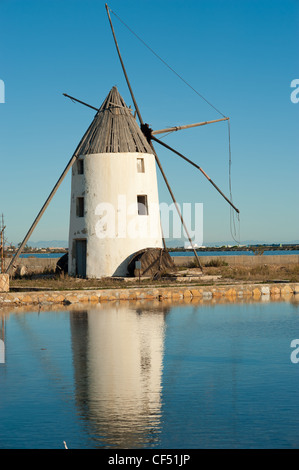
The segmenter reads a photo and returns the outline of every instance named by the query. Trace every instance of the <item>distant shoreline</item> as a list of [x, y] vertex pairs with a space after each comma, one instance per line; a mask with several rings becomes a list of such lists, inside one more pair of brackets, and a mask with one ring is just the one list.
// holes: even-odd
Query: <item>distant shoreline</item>
[[[285, 244], [279, 245], [273, 244], [271, 245], [266, 245], [226, 246], [224, 245], [220, 247], [217, 246], [195, 247], [196, 252], [200, 253], [211, 252], [252, 252], [257, 254], [261, 254], [265, 251], [299, 251], [299, 244]], [[23, 251], [22, 255], [30, 256], [39, 255], [45, 255], [58, 254], [58, 253], [62, 255], [68, 253], [68, 249], [57, 248], [57, 250], [44, 248], [46, 249], [42, 250], [41, 249], [33, 250], [35, 249]], [[193, 251], [191, 248], [179, 247], [173, 248], [167, 248], [169, 253], [183, 252], [192, 255]], [[13, 257], [17, 251], [12, 252], [6, 252], [4, 256], [7, 258]]]
[[[213, 251], [220, 252], [224, 251], [228, 252], [229, 251], [233, 252], [238, 251], [238, 252], [242, 251], [246, 252], [251, 251], [255, 252], [256, 251], [260, 252], [263, 251], [293, 251], [299, 250], [299, 244], [292, 244], [288, 245], [258, 245], [238, 246], [238, 245], [231, 247], [226, 246], [216, 247], [195, 247], [196, 252], [209, 252]], [[183, 247], [176, 248], [168, 248], [168, 252], [192, 252], [192, 249], [189, 248], [187, 249]]]

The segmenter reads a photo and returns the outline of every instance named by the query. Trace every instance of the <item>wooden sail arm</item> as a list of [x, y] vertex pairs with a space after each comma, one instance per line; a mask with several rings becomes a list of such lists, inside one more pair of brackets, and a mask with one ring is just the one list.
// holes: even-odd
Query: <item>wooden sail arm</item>
[[100, 109], [98, 108], [97, 108], [84, 102], [69, 95], [65, 93], [63, 93], [63, 96], [70, 98], [73, 101], [75, 101], [80, 103], [84, 105], [97, 111]]
[[[65, 93], [63, 93], [63, 96], [70, 98], [73, 101], [75, 101], [97, 111], [100, 111], [100, 108], [95, 107], [74, 97], [69, 95]], [[132, 112], [132, 109], [127, 107], [121, 106], [121, 105], [110, 102], [109, 104], [109, 108], [115, 108], [113, 107], [122, 108], [128, 110]]]
[[214, 182], [206, 173], [201, 167], [168, 145], [156, 138], [156, 137], [152, 136], [152, 139], [161, 145], [170, 150], [179, 156], [199, 170], [201, 171], [201, 172], [215, 188], [222, 196], [231, 206], [238, 214], [240, 211], [234, 205], [225, 195]]
[[208, 121], [192, 124], [180, 126], [175, 126], [168, 128], [167, 128], [160, 130], [152, 131], [152, 135], [156, 135], [159, 134], [172, 132], [184, 129], [196, 127], [205, 125], [222, 121], [229, 120], [229, 117], [225, 117], [220, 119]]
[[111, 18], [109, 11], [109, 7], [106, 3], [105, 6], [110, 25], [111, 30], [116, 48], [119, 58], [124, 75], [131, 95], [141, 126], [143, 123], [142, 117], [138, 106], [131, 86], [128, 77], [123, 61], [121, 55], [114, 30]]
[[[167, 179], [155, 150], [151, 141], [151, 130], [148, 125], [144, 123], [132, 89], [121, 55], [114, 30], [110, 14], [108, 5], [106, 3], [105, 6], [107, 13], [112, 33], [117, 51], [123, 71], [126, 80], [135, 108], [137, 114], [140, 122], [140, 126], [142, 131], [149, 142], [154, 154], [156, 162], [161, 172], [167, 187], [169, 191], [174, 203], [183, 226], [188, 237], [190, 243], [193, 249], [196, 260], [199, 268], [202, 269], [198, 255], [194, 247], [181, 213]], [[163, 241], [164, 243], [164, 237]]]

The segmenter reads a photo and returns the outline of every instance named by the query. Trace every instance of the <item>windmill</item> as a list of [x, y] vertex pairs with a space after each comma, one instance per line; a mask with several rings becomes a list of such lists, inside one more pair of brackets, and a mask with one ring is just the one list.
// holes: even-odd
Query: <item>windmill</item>
[[[135, 142], [133, 151], [138, 165], [143, 165], [145, 158], [151, 167], [151, 177], [148, 182], [148, 189], [151, 199], [158, 203], [156, 176], [152, 163], [154, 159], [161, 173], [193, 251], [197, 266], [202, 270], [200, 262], [181, 212], [153, 144], [155, 142], [171, 151], [201, 172], [218, 192], [238, 214], [239, 211], [232, 202], [219, 188], [200, 166], [156, 137], [156, 135], [228, 120], [225, 116], [220, 119], [157, 130], [152, 130], [142, 117], [123, 62], [110, 15], [110, 9], [106, 3], [106, 9], [114, 41], [124, 75], [126, 80], [139, 122], [139, 127], [130, 109], [126, 105], [114, 86], [100, 108], [95, 107], [65, 93], [63, 95], [98, 112], [87, 130], [46, 201], [41, 209], [8, 267], [6, 272], [10, 273], [15, 266], [16, 262], [24, 247], [68, 171], [72, 168], [72, 190], [70, 224], [68, 267], [69, 274], [85, 277], [99, 277], [115, 275], [124, 275], [129, 271], [134, 272], [135, 262], [143, 262], [143, 274], [171, 266], [171, 259], [167, 251], [161, 228], [157, 208], [150, 214], [157, 230], [154, 237], [143, 237], [141, 244], [136, 240], [131, 243], [127, 238], [115, 248], [115, 240], [102, 242], [100, 234], [94, 232], [94, 216], [98, 210], [93, 202], [104, 202], [102, 195], [110, 191], [106, 184], [99, 194], [92, 184], [82, 185], [79, 178], [84, 174], [85, 161], [87, 173], [83, 181], [92, 181], [92, 177], [87, 178], [87, 174], [94, 175], [98, 170], [117, 181], [115, 172], [121, 173], [132, 162], [124, 154], [132, 152], [130, 141]], [[147, 198], [143, 187], [139, 192], [136, 185], [137, 206], [139, 213], [148, 215]], [[122, 153], [121, 170], [118, 163], [111, 167], [112, 158], [107, 160], [107, 154], [113, 155], [115, 153]], [[109, 133], [110, 141], [117, 137], [110, 146], [103, 147], [105, 139]], [[118, 127], [119, 116], [125, 117], [126, 124]], [[85, 199], [87, 191], [92, 191], [95, 198], [89, 197]], [[108, 202], [115, 206], [115, 193]], [[87, 157], [94, 154], [101, 155], [101, 159]], [[127, 144], [125, 149], [115, 141]], [[89, 201], [89, 211], [86, 211], [85, 203]], [[86, 249], [88, 242], [90, 249]]]
[[[77, 150], [79, 157], [72, 170], [71, 199], [68, 263], [68, 275], [92, 278], [126, 276], [131, 257], [138, 252], [140, 257], [147, 252], [147, 260], [154, 253], [158, 262], [161, 253], [163, 265], [168, 253], [163, 250], [155, 159], [150, 145], [141, 130], [132, 113], [119, 93], [115, 85], [110, 91], [85, 134]], [[151, 269], [159, 270], [155, 262]], [[145, 268], [144, 258], [141, 266]]]

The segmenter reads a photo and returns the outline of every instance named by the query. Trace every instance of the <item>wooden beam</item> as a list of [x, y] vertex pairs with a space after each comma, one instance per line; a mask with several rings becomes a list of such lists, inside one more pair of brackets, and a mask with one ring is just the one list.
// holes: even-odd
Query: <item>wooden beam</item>
[[95, 107], [86, 103], [71, 96], [65, 93], [63, 93], [63, 96], [67, 97], [74, 101], [78, 102], [84, 105], [97, 111], [98, 111], [98, 108]]
[[158, 166], [165, 182], [172, 199], [174, 203], [180, 219], [183, 227], [185, 231], [191, 246], [192, 246], [193, 251], [197, 262], [198, 267], [202, 270], [202, 266], [199, 259], [198, 255], [195, 249], [192, 241], [186, 226], [179, 207], [173, 193], [169, 184], [166, 176], [159, 159], [152, 145], [153, 144], [151, 144], [155, 157]]
[[219, 188], [213, 181], [200, 166], [196, 164], [192, 161], [174, 149], [158, 139], [156, 137], [152, 136], [152, 140], [156, 141], [157, 142], [161, 145], [170, 150], [182, 158], [189, 163], [202, 172], [202, 173], [215, 188], [222, 196], [234, 209], [238, 214], [240, 211], [234, 205], [224, 194]]
[[60, 177], [51, 192], [31, 226], [16, 253], [12, 259], [6, 271], [7, 274], [10, 274], [12, 269], [14, 265], [18, 259], [31, 235], [38, 223], [45, 211], [52, 199], [69, 170], [77, 158], [77, 154], [74, 154], [68, 163]]
[[109, 8], [107, 4], [105, 4], [106, 9], [111, 29], [115, 44], [117, 51], [121, 64], [126, 81], [133, 101], [136, 111], [141, 125], [142, 123], [143, 125], [143, 121], [134, 95], [127, 75], [126, 71], [120, 52], [118, 44], [116, 38], [112, 22], [109, 11]]
[[192, 124], [180, 126], [176, 126], [160, 130], [152, 131], [152, 135], [156, 135], [159, 134], [172, 132], [184, 129], [192, 128], [205, 125], [222, 121], [229, 120], [229, 117], [226, 117], [221, 119], [208, 121]]
[[3, 228], [1, 230], [1, 239], [0, 243], [1, 257], [1, 273], [3, 273], [4, 269], [4, 235], [4, 231], [6, 227], [7, 226], [3, 226]]
[[[10, 274], [15, 264], [23, 250], [26, 244], [33, 232], [41, 218], [54, 196], [65, 177], [72, 166], [79, 156], [77, 152], [80, 146], [85, 135], [84, 134], [77, 147], [73, 155], [67, 164], [48, 197], [35, 219], [22, 242], [19, 248], [12, 259], [6, 271], [7, 274]], [[89, 128], [87, 131], [88, 132]]]
[[[139, 108], [136, 101], [129, 81], [123, 61], [120, 52], [116, 38], [112, 22], [109, 11], [109, 8], [107, 4], [105, 4], [106, 9], [110, 25], [114, 40], [117, 51], [125, 77], [136, 111], [140, 122], [140, 127], [143, 132], [145, 127], [146, 129], [148, 126], [144, 124]], [[182, 215], [176, 201], [165, 174], [154, 148], [152, 142], [149, 141], [158, 166], [161, 172], [168, 189], [172, 198], [176, 208], [179, 216], [184, 228], [194, 252], [197, 261], [198, 267], [202, 269], [197, 252], [196, 252], [189, 234], [184, 222]], [[163, 238], [163, 244], [164, 242], [164, 236]]]

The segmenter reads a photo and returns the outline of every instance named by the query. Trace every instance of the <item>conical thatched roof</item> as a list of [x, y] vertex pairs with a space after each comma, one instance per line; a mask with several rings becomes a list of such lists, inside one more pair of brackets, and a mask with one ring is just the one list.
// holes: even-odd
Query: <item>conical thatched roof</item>
[[143, 153], [153, 153], [151, 148], [145, 137], [139, 127], [132, 113], [131, 109], [127, 107], [123, 99], [120, 95], [116, 87], [113, 87], [104, 101], [101, 107], [95, 116], [93, 121], [83, 137], [77, 149], [77, 155], [81, 155], [102, 153], [138, 152]]

